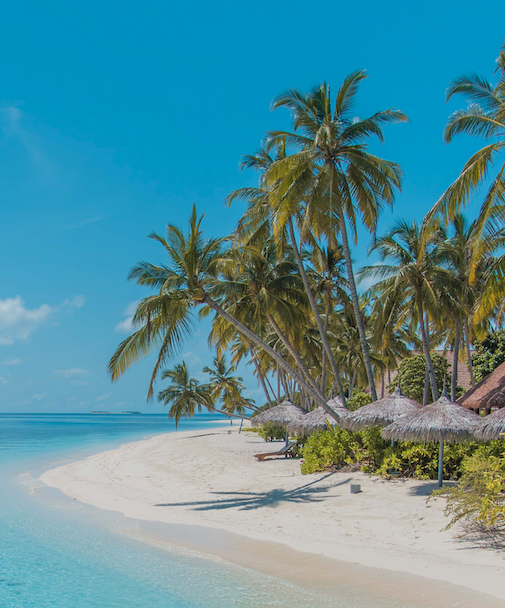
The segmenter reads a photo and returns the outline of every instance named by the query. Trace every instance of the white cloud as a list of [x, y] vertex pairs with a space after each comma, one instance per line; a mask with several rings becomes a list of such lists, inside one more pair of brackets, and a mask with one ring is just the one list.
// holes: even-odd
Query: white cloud
[[21, 359], [10, 356], [11, 357], [9, 357], [3, 361], [1, 365], [8, 366], [13, 366], [22, 364], [23, 361]]
[[83, 307], [85, 303], [85, 295], [77, 295], [70, 299], [65, 299], [59, 308], [67, 312], [71, 312], [75, 309], [79, 309]]
[[8, 384], [9, 382], [9, 380], [8, 380], [4, 377], [0, 376], [0, 385]]
[[4, 300], [0, 300], [0, 345], [9, 345], [18, 340], [26, 340], [37, 327], [46, 322], [53, 312], [52, 307], [47, 304], [42, 304], [39, 308], [33, 309], [26, 308], [25, 303], [19, 295], [14, 298], [8, 298]]
[[64, 376], [66, 378], [70, 378], [76, 376], [82, 375], [86, 375], [89, 371], [79, 368], [69, 368], [71, 369], [61, 370], [55, 370], [55, 374]]
[[42, 393], [44, 394], [36, 394], [32, 396], [32, 400], [35, 401], [40, 401], [46, 398], [49, 395], [46, 393]]
[[88, 386], [91, 384], [88, 382], [84, 381], [74, 380], [73, 383], [74, 385], [81, 386]]
[[125, 310], [123, 314], [126, 318], [115, 326], [115, 331], [122, 333], [131, 333], [137, 329], [138, 327], [133, 324], [133, 317], [137, 308], [139, 301], [134, 301], [129, 304]]
[[187, 361], [188, 364], [190, 368], [198, 364], [202, 363], [201, 359], [194, 353], [192, 351], [188, 351], [182, 355], [183, 360]]
[[4, 300], [0, 300], [0, 345], [10, 345], [18, 341], [26, 341], [35, 330], [40, 326], [48, 322], [56, 315], [61, 312], [68, 313], [83, 306], [85, 301], [84, 296], [79, 295], [56, 306], [51, 306], [47, 304], [43, 304], [37, 308], [31, 309], [26, 306], [24, 300], [18, 295], [13, 298], [8, 298]]
[[112, 393], [107, 393], [109, 394], [106, 394], [96, 397], [96, 401], [102, 401], [107, 399], [111, 397], [112, 395]]

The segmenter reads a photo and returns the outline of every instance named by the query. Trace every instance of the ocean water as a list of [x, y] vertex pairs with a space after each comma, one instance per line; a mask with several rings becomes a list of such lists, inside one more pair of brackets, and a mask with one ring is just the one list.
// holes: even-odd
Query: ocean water
[[[287, 608], [328, 607], [343, 608], [396, 607], [393, 603], [373, 602], [347, 590], [329, 597], [259, 573], [187, 552], [156, 547], [121, 533], [122, 516], [84, 506], [69, 499], [48, 497], [36, 480], [41, 472], [56, 465], [154, 434], [174, 431], [173, 424], [163, 416], [21, 415], [0, 415], [0, 608], [247, 608], [276, 607]], [[207, 416], [201, 416], [181, 423], [180, 430], [199, 429], [222, 423]]]

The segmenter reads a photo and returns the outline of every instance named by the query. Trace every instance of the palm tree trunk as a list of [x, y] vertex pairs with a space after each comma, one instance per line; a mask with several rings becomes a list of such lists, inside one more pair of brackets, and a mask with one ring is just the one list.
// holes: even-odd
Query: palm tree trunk
[[416, 296], [419, 319], [421, 330], [422, 340], [428, 376], [430, 381], [433, 398], [434, 401], [438, 400], [438, 390], [432, 361], [430, 351], [426, 329], [424, 322], [424, 311], [420, 286], [416, 291]]
[[[321, 388], [321, 392], [326, 395], [327, 373], [326, 365], [327, 359], [326, 350], [323, 347], [322, 352], [322, 365]], [[329, 319], [331, 312], [331, 307], [332, 303], [331, 300], [331, 296], [329, 288], [327, 286], [326, 291], [326, 311], [324, 327], [325, 334], [327, 335], [328, 331]]]
[[465, 339], [466, 345], [467, 363], [470, 376], [471, 384], [473, 387], [475, 384], [473, 369], [473, 364], [471, 355], [470, 344], [470, 336], [468, 318], [465, 318]]
[[265, 383], [265, 380], [261, 372], [260, 367], [255, 354], [251, 344], [248, 340], [248, 345], [250, 354], [252, 359], [255, 366], [257, 376], [259, 380], [265, 394], [269, 407], [273, 407], [273, 403], [270, 396], [269, 392]]
[[385, 382], [385, 373], [383, 369], [381, 379], [382, 379], [381, 390], [381, 398], [384, 398]]
[[423, 395], [423, 404], [425, 407], [428, 403], [428, 398], [430, 386], [429, 373], [427, 363], [425, 366], [425, 381]]
[[305, 288], [321, 339], [334, 376], [337, 381], [340, 396], [345, 406], [345, 395], [338, 368], [334, 359], [327, 337], [317, 306], [314, 296], [312, 292], [304, 266], [300, 251], [297, 244], [291, 217], [288, 222], [288, 226], [290, 237], [302, 280]]
[[347, 271], [349, 287], [351, 292], [351, 297], [360, 339], [361, 347], [368, 381], [373, 401], [377, 401], [377, 395], [368, 346], [363, 319], [361, 313], [354, 275], [353, 271], [352, 262], [349, 246], [345, 219], [343, 211], [341, 210], [339, 219], [342, 242]]
[[355, 369], [354, 368], [353, 372], [349, 387], [348, 397], [351, 397], [353, 392], [357, 376], [357, 370]]
[[277, 404], [281, 404], [281, 372], [280, 367], [278, 361], [277, 363]]
[[456, 392], [458, 380], [458, 369], [459, 357], [460, 335], [460, 329], [459, 322], [456, 320], [455, 335], [454, 347], [453, 354], [453, 369], [452, 374], [451, 393], [451, 397], [452, 401], [456, 401]]
[[267, 317], [275, 332], [293, 358], [294, 358], [299, 369], [307, 381], [320, 396], [324, 399], [324, 395], [321, 392], [316, 382], [315, 382], [305, 364], [280, 328], [271, 314], [270, 313]]
[[250, 330], [227, 312], [206, 293], [201, 302], [207, 305], [236, 329], [270, 356], [279, 366], [283, 370], [296, 380], [299, 386], [303, 386], [306, 390], [323, 408], [329, 414], [338, 421], [337, 417], [334, 413], [331, 407], [327, 405], [325, 399], [320, 396], [319, 392], [314, 390], [278, 353]]

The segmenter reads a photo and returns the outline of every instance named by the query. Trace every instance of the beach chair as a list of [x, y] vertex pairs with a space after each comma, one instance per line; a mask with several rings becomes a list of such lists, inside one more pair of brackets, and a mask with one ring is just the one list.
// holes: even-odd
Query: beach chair
[[268, 458], [278, 456], [282, 456], [286, 457], [293, 456], [292, 452], [297, 443], [296, 441], [292, 441], [287, 443], [284, 447], [279, 450], [275, 452], [264, 453], [254, 454], [254, 457], [259, 461], [263, 461]]

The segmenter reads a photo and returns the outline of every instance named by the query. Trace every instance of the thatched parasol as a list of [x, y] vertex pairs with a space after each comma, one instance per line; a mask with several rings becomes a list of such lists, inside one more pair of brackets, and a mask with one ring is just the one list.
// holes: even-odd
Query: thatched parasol
[[[288, 430], [293, 434], [308, 435], [316, 430], [327, 429], [328, 423], [333, 426], [337, 425], [338, 421], [326, 411], [323, 407], [320, 406], [306, 414], [300, 419], [293, 422], [288, 425]], [[349, 410], [343, 406], [342, 401], [338, 398], [332, 399], [327, 403], [332, 409], [339, 420], [344, 418], [350, 414]]]
[[428, 443], [437, 441], [440, 445], [439, 458], [438, 485], [442, 486], [443, 462], [443, 450], [444, 442], [463, 442], [473, 440], [475, 432], [481, 423], [481, 418], [475, 413], [448, 399], [446, 392], [444, 387], [444, 394], [436, 402], [418, 409], [414, 412], [403, 416], [381, 431], [384, 438], [390, 440], [404, 440]]
[[476, 410], [484, 409], [490, 412], [492, 408], [498, 408], [505, 407], [505, 363], [503, 363], [458, 399], [458, 403], [464, 407]]
[[390, 424], [405, 414], [416, 412], [422, 405], [402, 394], [399, 386], [393, 393], [393, 394], [361, 407], [357, 410], [349, 413], [343, 423], [344, 427], [352, 431], [357, 431], [369, 426], [385, 426]]
[[501, 436], [505, 434], [505, 408], [502, 408], [494, 412], [483, 418], [481, 424], [476, 433], [476, 438], [485, 441], [503, 438]]
[[262, 411], [251, 419], [252, 423], [259, 426], [270, 423], [283, 427], [292, 422], [302, 419], [306, 412], [301, 408], [288, 400], [286, 400], [280, 404], [268, 409]]

